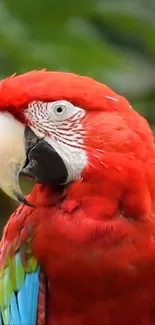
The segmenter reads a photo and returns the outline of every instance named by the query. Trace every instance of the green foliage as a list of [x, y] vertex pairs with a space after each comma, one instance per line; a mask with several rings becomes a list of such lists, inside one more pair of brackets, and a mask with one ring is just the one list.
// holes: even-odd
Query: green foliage
[[[137, 110], [146, 117], [153, 128], [155, 124], [155, 20], [155, 2], [150, 0], [81, 0], [75, 1], [65, 0], [29, 0], [25, 1], [17, 0], [0, 0], [0, 79], [15, 72], [22, 73], [28, 70], [46, 68], [53, 70], [59, 70], [70, 71], [91, 76], [107, 84], [118, 92], [126, 96]], [[10, 213], [9, 204], [5, 204], [3, 215]], [[0, 197], [0, 211], [2, 211], [1, 204], [4, 197]]]

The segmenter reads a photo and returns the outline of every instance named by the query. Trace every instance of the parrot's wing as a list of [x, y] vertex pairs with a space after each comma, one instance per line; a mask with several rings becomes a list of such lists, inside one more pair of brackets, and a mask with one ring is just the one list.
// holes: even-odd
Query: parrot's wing
[[[4, 235], [2, 241], [0, 244], [0, 325], [35, 325], [39, 323], [40, 325], [44, 324], [45, 318], [45, 288], [44, 277], [40, 271], [40, 267], [37, 261], [32, 254], [31, 247], [31, 241], [29, 237], [22, 243], [18, 238], [16, 242], [8, 243], [5, 234]], [[10, 231], [11, 226], [12, 225], [8, 224]], [[15, 215], [11, 220], [15, 219]]]
[[27, 270], [22, 265], [19, 252], [17, 252], [15, 256], [11, 259], [8, 266], [1, 271], [0, 278], [0, 308], [1, 306], [0, 315], [0, 324], [11, 325], [35, 325], [36, 323], [38, 302], [39, 290], [39, 267], [35, 260], [31, 259], [28, 263]]

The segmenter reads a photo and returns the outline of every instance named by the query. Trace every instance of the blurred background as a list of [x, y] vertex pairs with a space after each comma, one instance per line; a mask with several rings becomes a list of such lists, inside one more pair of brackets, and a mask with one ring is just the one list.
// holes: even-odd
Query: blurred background
[[[155, 0], [43, 0], [0, 0], [0, 79], [4, 78], [13, 73], [22, 73], [29, 70], [45, 68], [52, 70], [57, 70], [70, 71], [94, 77], [110, 86], [117, 92], [126, 96], [130, 101], [135, 109], [145, 116], [155, 131]], [[0, 192], [0, 233], [8, 217], [15, 208], [16, 203]], [[28, 193], [33, 185], [22, 180], [21, 185], [24, 193]]]

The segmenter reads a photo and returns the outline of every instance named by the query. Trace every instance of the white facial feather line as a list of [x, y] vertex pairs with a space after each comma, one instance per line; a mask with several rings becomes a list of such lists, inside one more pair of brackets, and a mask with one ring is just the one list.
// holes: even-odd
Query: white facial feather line
[[50, 138], [45, 138], [47, 142], [51, 145], [60, 156], [65, 164], [66, 167], [68, 172], [68, 178], [66, 183], [68, 183], [74, 180], [80, 179], [81, 177], [81, 173], [86, 164], [87, 160], [87, 158], [84, 150], [78, 148], [72, 147], [68, 144], [65, 144], [61, 142], [58, 142], [54, 141]]
[[[83, 170], [87, 163], [87, 157], [84, 149], [83, 148], [84, 136], [85, 132], [82, 125], [81, 121], [86, 114], [85, 110], [75, 106], [69, 102], [63, 100], [52, 102], [51, 103], [41, 102], [32, 102], [28, 105], [28, 109], [26, 111], [26, 118], [30, 121], [33, 132], [40, 138], [44, 138], [55, 150], [60, 156], [64, 162], [68, 172], [68, 176], [67, 183], [81, 178], [82, 169]], [[57, 110], [58, 107], [62, 107], [64, 111], [60, 112], [60, 116]]]

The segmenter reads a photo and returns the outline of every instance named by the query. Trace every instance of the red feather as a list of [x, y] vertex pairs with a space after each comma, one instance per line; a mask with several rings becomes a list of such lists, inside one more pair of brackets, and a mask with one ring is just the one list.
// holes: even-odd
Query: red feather
[[[51, 101], [58, 100], [62, 99], [71, 101], [74, 104], [83, 108], [87, 110], [96, 110], [103, 109], [109, 111], [109, 100], [105, 96], [111, 96], [122, 100], [123, 106], [123, 110], [129, 110], [129, 103], [125, 98], [120, 96], [113, 92], [110, 88], [103, 84], [96, 81], [91, 78], [70, 73], [60, 72], [50, 72], [43, 70], [39, 71], [32, 71], [18, 76], [14, 75], [0, 82], [0, 110], [8, 110], [13, 113], [20, 117], [22, 116], [22, 112], [21, 108], [25, 108], [26, 105], [31, 101], [36, 100]], [[120, 110], [117, 102], [111, 102], [110, 110], [114, 110], [115, 111]]]

